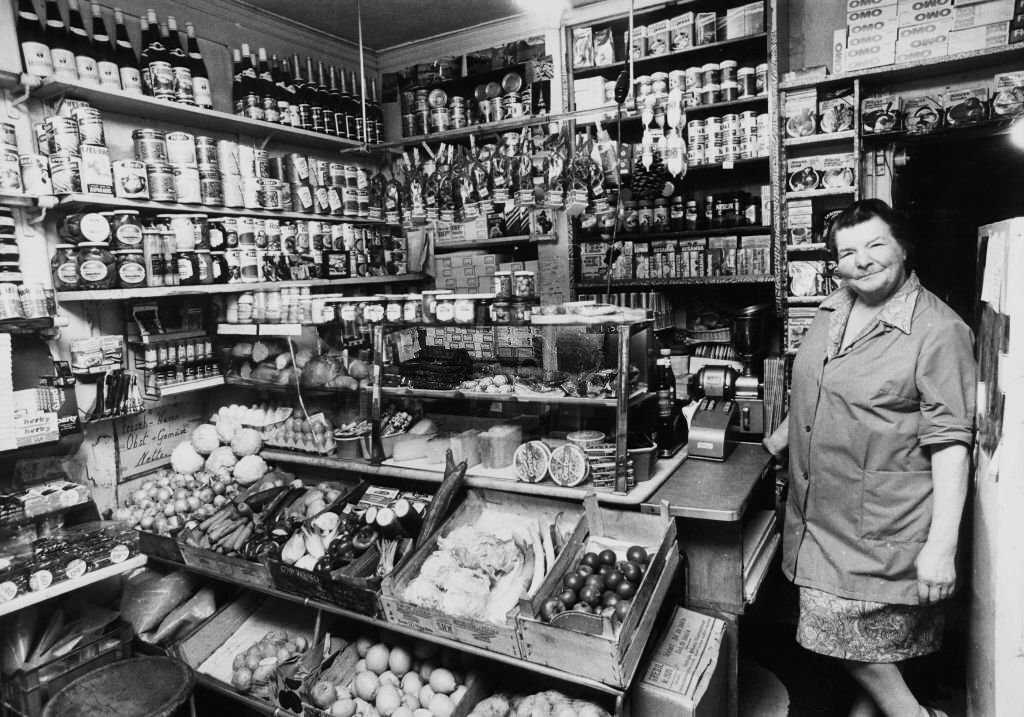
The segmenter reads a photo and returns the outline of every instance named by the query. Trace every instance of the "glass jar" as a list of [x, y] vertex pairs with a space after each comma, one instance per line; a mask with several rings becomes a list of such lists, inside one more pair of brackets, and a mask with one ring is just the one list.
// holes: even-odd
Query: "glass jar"
[[466, 294], [463, 295], [453, 295], [454, 307], [453, 319], [455, 323], [462, 324], [473, 324], [476, 314], [476, 295]]
[[676, 232], [684, 231], [685, 221], [685, 204], [682, 196], [677, 195], [672, 198], [669, 210], [669, 227], [671, 231]]
[[147, 274], [145, 256], [141, 248], [113, 250], [114, 257], [115, 255], [118, 284], [121, 288], [133, 288], [145, 286]]
[[213, 283], [228, 283], [230, 276], [230, 268], [226, 256], [226, 252], [222, 251], [211, 251], [211, 259]]
[[534, 271], [515, 271], [513, 274], [513, 296], [523, 298], [530, 298], [536, 295], [536, 284]]
[[511, 323], [511, 318], [512, 314], [510, 301], [498, 299], [493, 302], [490, 307], [490, 313], [491, 321], [496, 324], [504, 324]]
[[387, 322], [392, 323], [396, 323], [402, 321], [404, 314], [405, 295], [382, 295], [384, 306], [384, 317]]
[[623, 216], [623, 232], [636, 232], [639, 228], [639, 216], [637, 202], [632, 200], [623, 202], [624, 211]]
[[384, 320], [385, 314], [385, 300], [380, 296], [366, 297], [365, 301], [362, 305], [362, 316], [364, 324], [369, 324], [380, 323]]
[[422, 321], [422, 297], [418, 294], [408, 294], [405, 298], [403, 306], [403, 320], [409, 323]]
[[510, 298], [513, 294], [512, 272], [505, 270], [495, 271], [493, 280], [494, 294], [500, 298]]
[[480, 295], [475, 302], [475, 310], [474, 323], [482, 325], [490, 323], [491, 319], [491, 305], [494, 301], [494, 297], [489, 295]]
[[642, 232], [648, 232], [652, 230], [653, 224], [653, 207], [650, 200], [641, 200], [638, 205], [638, 230]]
[[349, 340], [354, 340], [359, 336], [360, 310], [361, 298], [351, 297], [340, 300], [335, 306], [335, 317], [340, 324], [343, 338]]
[[450, 323], [454, 321], [455, 317], [456, 294], [448, 294], [437, 297], [435, 307], [434, 317], [437, 322], [442, 323]]
[[666, 232], [669, 228], [668, 204], [666, 199], [662, 198], [654, 199], [652, 230], [656, 232]]
[[139, 216], [139, 212], [134, 210], [119, 210], [111, 213], [109, 217], [110, 231], [112, 238], [112, 247], [116, 250], [122, 250], [141, 249], [143, 245], [143, 231]]
[[525, 324], [530, 323], [532, 312], [532, 303], [528, 301], [523, 301], [517, 300], [512, 302], [510, 307], [511, 319], [511, 323], [516, 324]]
[[177, 254], [177, 267], [178, 271], [179, 285], [188, 286], [198, 285], [200, 280], [199, 275], [199, 271], [198, 258], [195, 250], [188, 251], [179, 251]]
[[197, 249], [195, 253], [197, 258], [197, 266], [200, 284], [210, 284], [214, 283], [214, 273], [213, 262], [211, 252], [207, 249]]
[[79, 247], [78, 267], [79, 273], [79, 288], [84, 290], [105, 289], [113, 287], [116, 276], [115, 265], [115, 259], [108, 246], [105, 242], [80, 242]]
[[59, 226], [59, 235], [70, 243], [93, 242], [106, 242], [110, 236], [110, 228], [107, 218], [102, 214], [94, 212], [74, 213], [65, 215]]
[[439, 298], [451, 294], [452, 290], [427, 290], [422, 292], [422, 317], [424, 321], [431, 322], [437, 320], [436, 313], [436, 304]]
[[74, 290], [79, 288], [80, 280], [78, 269], [79, 260], [77, 247], [73, 244], [58, 244], [51, 260], [51, 270], [54, 288], [59, 291], [66, 290]]

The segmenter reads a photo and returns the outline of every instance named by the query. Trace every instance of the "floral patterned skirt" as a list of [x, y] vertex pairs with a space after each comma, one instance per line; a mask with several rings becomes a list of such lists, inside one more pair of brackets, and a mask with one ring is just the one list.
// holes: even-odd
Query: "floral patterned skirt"
[[843, 659], [875, 663], [897, 662], [938, 651], [941, 647], [944, 623], [943, 605], [903, 605], [872, 602], [840, 597], [808, 587], [799, 587], [799, 616], [796, 635], [798, 643], [812, 652]]

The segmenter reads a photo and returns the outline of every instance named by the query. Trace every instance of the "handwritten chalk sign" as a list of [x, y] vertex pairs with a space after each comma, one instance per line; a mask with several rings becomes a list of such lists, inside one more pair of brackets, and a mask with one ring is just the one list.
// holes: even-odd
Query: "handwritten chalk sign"
[[202, 410], [202, 400], [196, 396], [181, 395], [167, 398], [158, 405], [147, 409], [144, 413], [115, 421], [115, 433], [119, 458], [118, 483], [123, 483], [133, 477], [167, 465], [173, 450], [180, 443], [188, 439], [193, 429], [203, 421]]

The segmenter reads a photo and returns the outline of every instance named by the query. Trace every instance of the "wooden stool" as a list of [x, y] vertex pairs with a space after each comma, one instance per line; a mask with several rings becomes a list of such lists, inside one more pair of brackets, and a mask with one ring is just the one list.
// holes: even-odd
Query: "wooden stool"
[[184, 663], [168, 657], [138, 657], [119, 661], [98, 668], [69, 683], [52, 697], [43, 710], [42, 717], [169, 717], [188, 701], [191, 715], [195, 717], [195, 709], [192, 695], [195, 684], [195, 673]]

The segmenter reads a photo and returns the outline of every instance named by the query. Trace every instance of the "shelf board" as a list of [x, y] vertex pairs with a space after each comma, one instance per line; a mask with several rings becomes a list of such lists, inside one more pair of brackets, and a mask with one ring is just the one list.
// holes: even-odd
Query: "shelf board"
[[[687, 107], [685, 111], [686, 116], [710, 114], [738, 109], [744, 107], [767, 104], [768, 98], [767, 93], [726, 102], [721, 102]], [[582, 122], [600, 120], [611, 122], [616, 121], [618, 106], [613, 104], [582, 110], [576, 110], [570, 113], [575, 120]], [[627, 123], [641, 121], [641, 114], [634, 109], [623, 113], [622, 122]]]
[[[733, 49], [740, 45], [761, 46], [762, 50], [768, 36], [766, 32], [694, 46], [680, 51], [644, 57], [633, 61], [634, 67], [639, 68], [647, 67], [661, 63], [669, 63], [686, 58], [705, 55], [715, 55], [726, 49]], [[615, 73], [627, 67], [628, 61], [619, 61], [595, 67], [572, 68], [573, 77], [578, 78], [600, 75], [607, 73]]]
[[78, 578], [56, 582], [44, 590], [26, 593], [0, 605], [0, 617], [10, 614], [61, 595], [74, 591], [109, 578], [127, 573], [146, 564], [148, 556], [142, 555], [135, 555], [120, 563], [89, 572]]
[[30, 207], [38, 205], [39, 197], [32, 195], [17, 193], [0, 192], [0, 206], [13, 207]]
[[856, 136], [855, 130], [845, 130], [845, 131], [830, 133], [821, 133], [800, 137], [788, 137], [783, 140], [783, 145], [787, 147], [803, 146], [844, 142], [851, 142]]
[[[318, 149], [349, 150], [365, 147], [360, 142], [248, 118], [216, 110], [208, 110], [142, 95], [132, 95], [95, 87], [46, 79], [32, 94], [44, 100], [54, 100], [63, 96], [86, 101], [100, 110], [141, 118], [183, 125], [194, 128], [233, 133], [247, 136], [276, 138], [283, 142]], [[368, 145], [367, 149], [375, 149], [381, 145]]]
[[82, 421], [83, 425], [91, 425], [108, 422], [119, 419], [131, 417], [143, 414], [145, 410], [138, 411], [109, 416], [103, 416]]
[[0, 333], [22, 333], [31, 332], [49, 329], [55, 325], [52, 317], [43, 317], [45, 318], [27, 319], [10, 319], [0, 320]]
[[190, 381], [170, 385], [165, 387], [160, 387], [160, 398], [197, 391], [219, 386], [225, 385], [225, 380], [223, 376], [214, 376], [198, 380]]
[[84, 376], [104, 374], [112, 371], [124, 369], [123, 363], [118, 363], [91, 367], [82, 369], [78, 369], [72, 368], [72, 373], [77, 376]]
[[906, 80], [919, 80], [940, 76], [947, 76], [956, 72], [982, 68], [1001, 62], [1014, 62], [1024, 57], [1024, 44], [1017, 44], [977, 50], [911, 63], [893, 64], [852, 73], [844, 73], [811, 79], [796, 78], [780, 82], [780, 90], [790, 90], [844, 84], [851, 84], [856, 79], [867, 80], [874, 86], [879, 86], [889, 83], [895, 83]]
[[[584, 398], [543, 394], [536, 395], [509, 393], [505, 394], [463, 391], [455, 389], [451, 390], [436, 390], [381, 386], [381, 394], [390, 398], [416, 398], [442, 400], [468, 400], [507, 403], [534, 403], [559, 406], [616, 408], [618, 404], [617, 399]], [[628, 406], [635, 406], [653, 395], [643, 389], [639, 389], [629, 396]]]
[[893, 142], [901, 144], [916, 144], [1001, 136], [1009, 134], [1016, 121], [1020, 117], [997, 117], [958, 127], [943, 127], [933, 131], [917, 133], [910, 133], [905, 130], [862, 134], [861, 141], [865, 144], [880, 144]]
[[255, 324], [238, 324], [220, 323], [217, 327], [217, 334], [223, 336], [268, 336], [283, 337], [298, 336], [302, 334], [304, 325], [297, 323]]
[[[612, 290], [645, 289], [655, 289], [664, 287], [687, 286], [751, 285], [768, 284], [774, 284], [776, 280], [775, 275], [744, 275], [740, 276], [686, 277], [660, 279], [634, 279], [612, 280], [611, 285]], [[607, 281], [583, 281], [576, 284], [577, 291], [604, 291], [607, 287]]]
[[846, 187], [844, 188], [820, 189], [811, 190], [791, 191], [786, 192], [785, 196], [786, 200], [850, 195], [854, 195], [857, 191], [857, 187]]
[[476, 124], [461, 128], [404, 137], [400, 139], [377, 146], [386, 149], [398, 149], [426, 142], [434, 143], [439, 142], [453, 142], [467, 139], [471, 136], [492, 135], [508, 132], [513, 132], [536, 125], [575, 119], [575, 113], [554, 113], [526, 116], [518, 118], [480, 124]]
[[[744, 236], [769, 234], [773, 231], [771, 226], [759, 226], [744, 225], [734, 227], [662, 232], [623, 232], [616, 234], [615, 239], [619, 241], [631, 241], [635, 242], [654, 241], [729, 236]], [[602, 238], [581, 237], [577, 235], [579, 242], [590, 243], [605, 242]]]
[[[610, 505], [638, 505], [649, 499], [658, 489], [685, 461], [687, 454], [685, 448], [671, 458], [662, 458], [656, 464], [656, 468], [650, 479], [636, 485], [626, 493], [616, 493], [610, 488], [602, 488], [587, 484], [576, 487], [563, 487], [548, 481], [537, 483], [521, 482], [513, 479], [474, 474], [475, 467], [468, 470], [465, 480], [469, 487], [567, 500], [582, 501], [588, 494], [594, 494], [600, 503]], [[392, 462], [377, 464], [362, 460], [348, 459], [282, 450], [265, 448], [261, 453], [265, 460], [274, 463], [284, 463], [353, 472], [371, 476], [389, 477], [429, 483], [440, 483], [443, 479], [443, 466], [437, 464], [436, 469], [417, 466], [415, 462], [403, 465]]]
[[786, 296], [786, 303], [791, 306], [813, 306], [821, 303], [827, 296], [803, 296], [799, 297], [791, 296]]
[[716, 170], [729, 171], [741, 167], [755, 166], [762, 164], [767, 167], [769, 163], [769, 157], [765, 156], [746, 159], [740, 159], [729, 162], [713, 163], [691, 164], [687, 165], [687, 174], [694, 171], [703, 171]]
[[[550, 677], [560, 681], [583, 686], [595, 691], [614, 696], [624, 695], [621, 689], [587, 678], [546, 666], [430, 634], [345, 609], [336, 605], [267, 587], [246, 583], [244, 587], [248, 590], [252, 590], [380, 629], [433, 643], [457, 652], [471, 655]], [[198, 575], [233, 584], [230, 578], [219, 572], [186, 565], [157, 556], [152, 556], [155, 561]], [[284, 711], [275, 712], [273, 705], [259, 706], [268, 715], [280, 715], [291, 714]], [[228, 688], [231, 696], [237, 696], [248, 703], [254, 701]], [[223, 694], [230, 694], [221, 690]]]
[[530, 235], [510, 236], [481, 239], [470, 242], [445, 243], [439, 244], [435, 242], [434, 253], [446, 253], [458, 251], [480, 250], [514, 246], [522, 244], [531, 244], [538, 243], [538, 237]]
[[792, 254], [810, 252], [824, 251], [828, 248], [826, 243], [822, 242], [818, 242], [814, 243], [810, 243], [790, 245], [786, 245], [786, 250], [787, 254]]
[[344, 279], [319, 279], [295, 281], [219, 284], [208, 285], [149, 287], [130, 289], [113, 289], [57, 292], [58, 301], [64, 303], [74, 302], [160, 298], [189, 295], [224, 294], [287, 288], [299, 288], [371, 286], [421, 281], [425, 276], [418, 273], [370, 277], [356, 277]]
[[308, 213], [264, 210], [239, 207], [209, 206], [198, 204], [189, 204], [169, 203], [116, 197], [109, 195], [77, 193], [61, 196], [58, 206], [63, 209], [75, 210], [90, 207], [99, 207], [115, 209], [132, 209], [146, 212], [203, 214], [211, 216], [250, 216], [270, 219], [303, 221], [312, 220], [334, 223], [346, 223], [366, 225], [386, 226], [385, 222], [376, 220], [339, 216]]

